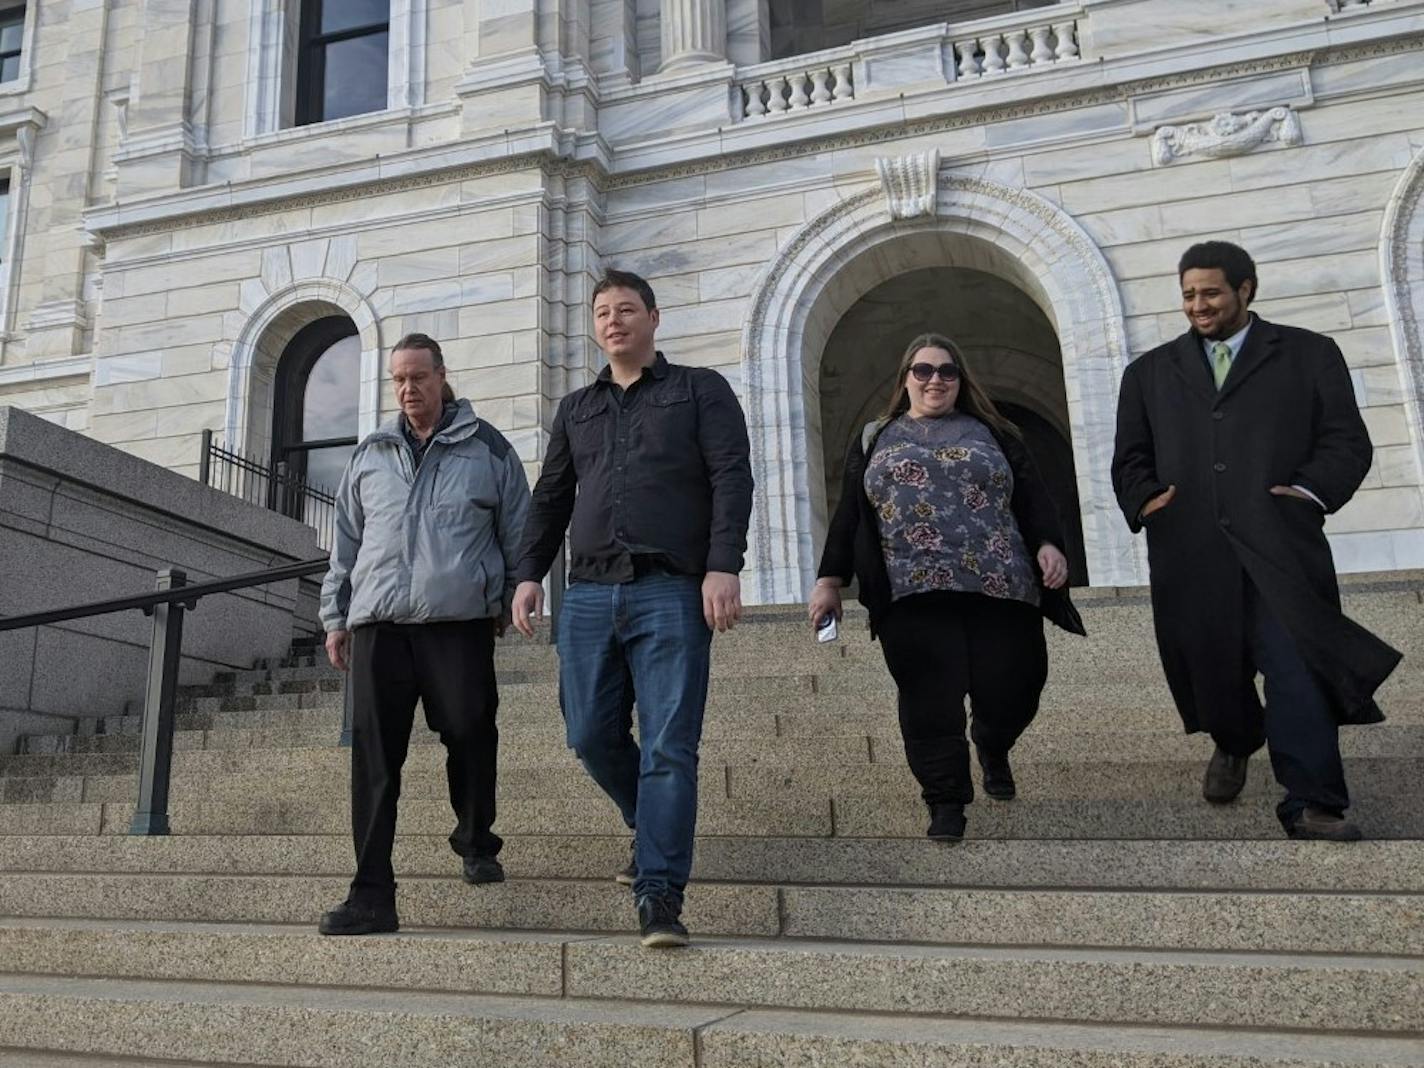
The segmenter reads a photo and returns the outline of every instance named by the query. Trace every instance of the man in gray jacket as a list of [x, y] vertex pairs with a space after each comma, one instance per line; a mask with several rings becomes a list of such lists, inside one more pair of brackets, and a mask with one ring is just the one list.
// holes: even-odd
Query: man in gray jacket
[[358, 444], [338, 489], [335, 541], [320, 605], [328, 655], [335, 668], [347, 670], [353, 691], [352, 820], [357, 869], [346, 901], [321, 917], [322, 934], [353, 935], [398, 930], [392, 853], [401, 776], [418, 699], [447, 750], [447, 777], [457, 825], [449, 839], [469, 883], [501, 882], [505, 876], [497, 857], [503, 841], [493, 832], [498, 738], [494, 638], [503, 633], [513, 595], [515, 554], [531, 494], [519, 457], [499, 431], [476, 417], [469, 400], [457, 400], [447, 383], [440, 345], [424, 334], [409, 334], [395, 344], [389, 369], [401, 413]]

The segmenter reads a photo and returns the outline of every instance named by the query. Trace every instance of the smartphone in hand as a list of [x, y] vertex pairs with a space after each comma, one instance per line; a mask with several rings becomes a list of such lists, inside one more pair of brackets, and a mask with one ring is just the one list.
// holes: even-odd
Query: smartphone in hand
[[816, 630], [816, 640], [820, 643], [835, 641], [838, 637], [838, 626], [835, 614], [829, 613], [818, 622]]

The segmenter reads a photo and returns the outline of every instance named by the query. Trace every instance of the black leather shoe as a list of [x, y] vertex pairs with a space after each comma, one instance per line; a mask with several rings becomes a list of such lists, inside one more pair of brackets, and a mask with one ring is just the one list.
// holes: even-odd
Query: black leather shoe
[[630, 845], [630, 858], [628, 864], [617, 872], [614, 877], [616, 882], [623, 885], [632, 886], [636, 879], [637, 874], [636, 857], [636, 838]]
[[1016, 795], [1016, 784], [1007, 755], [990, 755], [981, 750], [976, 750], [982, 773], [982, 784], [985, 794], [994, 799], [1001, 800], [1012, 800]]
[[650, 895], [638, 902], [641, 943], [646, 948], [670, 948], [687, 946], [689, 939], [687, 928], [680, 922], [680, 906], [671, 895]]
[[506, 878], [501, 864], [494, 856], [474, 855], [463, 858], [462, 873], [464, 881], [473, 885], [503, 882]]
[[1312, 806], [1306, 806], [1301, 813], [1286, 831], [1289, 838], [1300, 840], [1318, 840], [1342, 842], [1360, 841], [1363, 836], [1359, 828], [1343, 816]]
[[394, 907], [371, 907], [347, 901], [322, 915], [319, 925], [319, 932], [324, 935], [361, 935], [394, 932], [399, 929], [398, 919]]
[[1203, 780], [1202, 790], [1203, 796], [1208, 802], [1215, 804], [1225, 804], [1237, 799], [1246, 782], [1249, 758], [1232, 756], [1218, 747], [1209, 761]]
[[931, 821], [926, 834], [931, 840], [953, 842], [962, 840], [967, 823], [963, 804], [957, 803], [930, 804]]

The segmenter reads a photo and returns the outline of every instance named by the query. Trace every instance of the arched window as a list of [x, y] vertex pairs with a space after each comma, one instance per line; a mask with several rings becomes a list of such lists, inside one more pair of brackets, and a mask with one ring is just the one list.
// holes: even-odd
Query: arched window
[[335, 489], [358, 440], [358, 421], [361, 345], [356, 325], [346, 316], [329, 316], [311, 323], [298, 332], [284, 351], [277, 368], [273, 430], [273, 466], [287, 475], [328, 491]]

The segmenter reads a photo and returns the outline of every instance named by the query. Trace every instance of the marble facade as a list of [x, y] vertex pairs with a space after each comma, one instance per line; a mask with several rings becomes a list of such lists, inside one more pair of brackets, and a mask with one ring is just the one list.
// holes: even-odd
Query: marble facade
[[1259, 259], [1262, 315], [1333, 334], [1344, 350], [1377, 451], [1365, 488], [1327, 527], [1344, 571], [1424, 566], [1424, 0], [1223, 0], [1216, 25], [1168, 0], [1085, 0], [1045, 4], [942, 3], [923, 23], [805, 54], [774, 54], [767, 3], [722, 0], [399, 0], [393, 2], [386, 110], [310, 126], [291, 126], [293, 0], [56, 0], [29, 4], [22, 77], [0, 85], [0, 165], [11, 182], [0, 294], [0, 398], [181, 473], [195, 474], [204, 429], [258, 456], [270, 440], [273, 372], [285, 343], [321, 314], [349, 315], [361, 337], [361, 427], [390, 412], [380, 366], [386, 345], [412, 329], [443, 340], [455, 387], [509, 435], [534, 475], [557, 400], [598, 370], [586, 299], [601, 267], [614, 264], [648, 275], [663, 305], [662, 343], [671, 358], [720, 369], [741, 393], [751, 424], [759, 490], [746, 588], [756, 602], [801, 598], [825, 527], [825, 458], [844, 449], [821, 432], [846, 420], [821, 411], [822, 357], [836, 323], [870, 291], [914, 270], [960, 267], [993, 275], [1031, 299], [1057, 333], [1066, 408], [1091, 582], [1128, 585], [1145, 579], [1142, 544], [1128, 535], [1106, 484], [1117, 382], [1128, 359], [1182, 331], [1173, 266], [1184, 246], [1207, 235], [1240, 241]]

